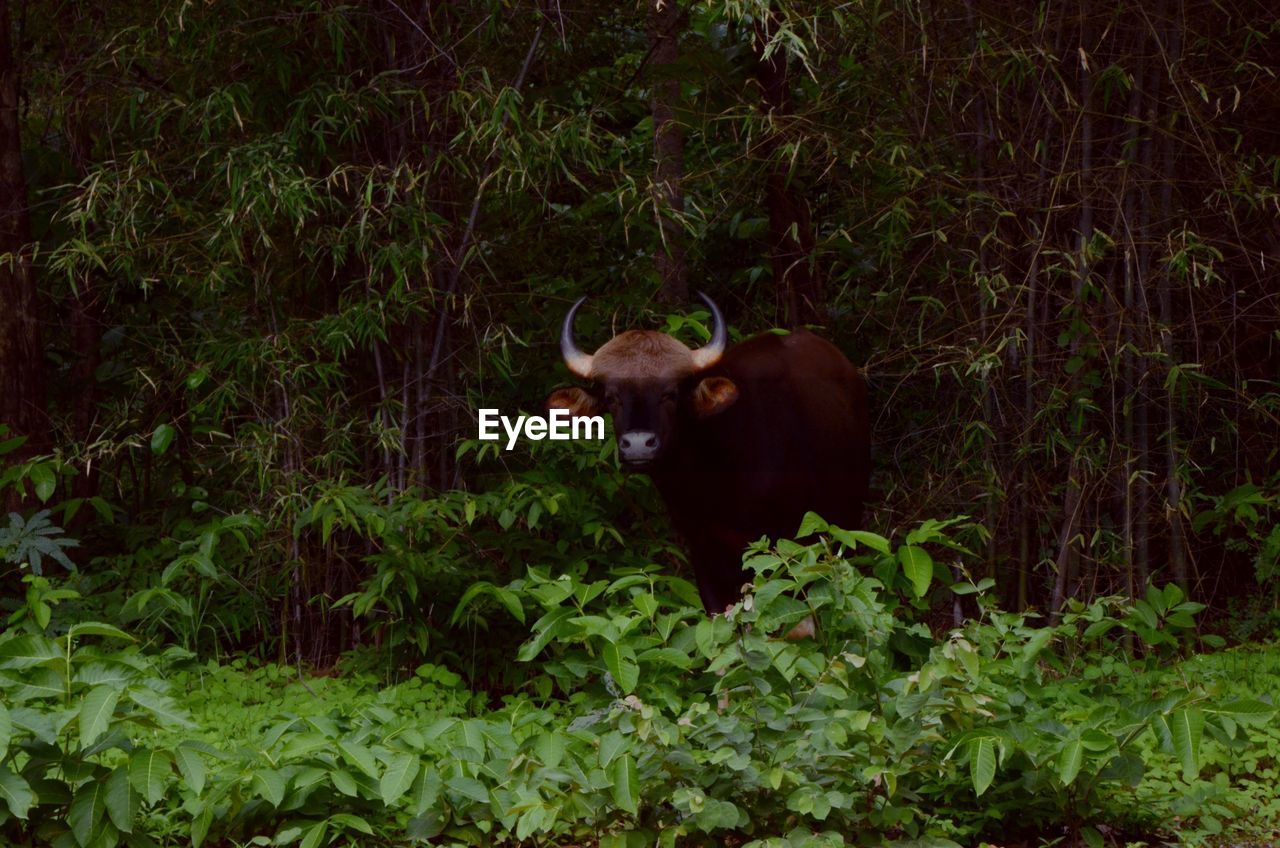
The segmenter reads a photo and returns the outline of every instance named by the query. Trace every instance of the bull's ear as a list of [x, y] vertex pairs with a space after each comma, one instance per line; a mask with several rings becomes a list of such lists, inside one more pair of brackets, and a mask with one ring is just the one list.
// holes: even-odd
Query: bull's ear
[[560, 408], [568, 410], [571, 417], [592, 416], [598, 414], [599, 405], [596, 399], [589, 391], [576, 387], [556, 389], [548, 398], [546, 402], [548, 409]]
[[707, 377], [699, 382], [693, 391], [693, 409], [698, 418], [705, 418], [719, 413], [729, 408], [739, 398], [739, 390], [732, 380], [724, 377]]

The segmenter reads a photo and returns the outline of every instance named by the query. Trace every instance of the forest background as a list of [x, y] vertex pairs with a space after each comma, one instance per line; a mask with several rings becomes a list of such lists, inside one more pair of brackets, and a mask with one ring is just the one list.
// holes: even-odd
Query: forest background
[[700, 341], [689, 289], [706, 289], [742, 333], [801, 323], [817, 326], [870, 375], [877, 457], [876, 527], [933, 516], [972, 515], [969, 539], [1008, 607], [1059, 611], [1065, 598], [1139, 593], [1149, 580], [1174, 582], [1219, 610], [1266, 612], [1275, 587], [1280, 288], [1276, 199], [1280, 144], [1276, 14], [1266, 3], [758, 3], [506, 4], [4, 3], [4, 111], [0, 299], [0, 418], [8, 424], [9, 504], [26, 522], [43, 501], [80, 544], [72, 556], [99, 593], [143, 590], [190, 544], [243, 515], [256, 542], [196, 557], [191, 576], [233, 575], [205, 598], [207, 638], [325, 665], [396, 620], [423, 645], [474, 578], [506, 579], [547, 556], [607, 556], [628, 538], [669, 533], [644, 482], [617, 478], [607, 457], [552, 450], [489, 456], [474, 444], [476, 405], [537, 411], [548, 388], [568, 379], [556, 354], [557, 324], [575, 297], [592, 296], [580, 333], [596, 345], [621, 327], [665, 327]]
[[[1274, 723], [1280, 618], [1280, 17], [1263, 0], [646, 0], [642, 2], [330, 0], [0, 0], [0, 738], [0, 843], [65, 848], [375, 845], [816, 848], [843, 846], [1274, 844], [1280, 837], [1280, 727]], [[721, 305], [736, 339], [775, 327], [813, 326], [867, 373], [874, 440], [873, 498], [860, 531], [806, 519], [807, 543], [772, 539], [745, 552], [756, 584], [726, 616], [704, 616], [684, 556], [647, 478], [619, 471], [612, 442], [522, 442], [514, 452], [477, 439], [477, 407], [538, 413], [550, 389], [571, 382], [556, 341], [566, 308], [585, 295], [576, 336], [589, 349], [626, 327], [661, 328], [694, 345], [708, 336], [699, 290]], [[814, 639], [769, 639], [811, 614]]]
[[3, 0], [0, 4], [0, 391], [10, 562], [44, 550], [44, 570], [77, 566], [83, 593], [125, 619], [144, 618], [194, 644], [326, 666], [362, 644], [456, 650], [449, 614], [473, 580], [508, 581], [530, 564], [653, 561], [684, 569], [647, 482], [617, 474], [609, 447], [540, 447], [503, 454], [474, 442], [476, 406], [537, 411], [549, 388], [568, 381], [554, 342], [566, 306], [588, 293], [579, 336], [594, 346], [622, 327], [665, 327], [693, 344], [706, 336], [690, 290], [708, 291], [743, 335], [773, 326], [815, 325], [867, 371], [877, 454], [872, 529], [961, 514], [972, 560], [937, 563], [939, 578], [992, 577], [1005, 607], [1059, 613], [1067, 599], [1141, 594], [1148, 583], [1174, 582], [1244, 637], [1264, 627], [1276, 605], [1280, 328], [1280, 120], [1277, 15], [1266, 2], [724, 2], [625, 4], [238, 2], [82, 3]]

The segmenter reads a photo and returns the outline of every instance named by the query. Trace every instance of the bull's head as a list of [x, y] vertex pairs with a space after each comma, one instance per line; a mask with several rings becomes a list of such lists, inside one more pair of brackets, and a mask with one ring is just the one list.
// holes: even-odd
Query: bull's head
[[547, 401], [549, 407], [566, 409], [574, 416], [596, 415], [606, 411], [612, 415], [621, 459], [626, 467], [639, 470], [655, 465], [668, 455], [679, 437], [681, 419], [705, 418], [729, 408], [739, 396], [737, 387], [729, 378], [703, 374], [720, 360], [727, 346], [727, 331], [718, 307], [703, 293], [698, 294], [711, 310], [713, 326], [710, 342], [695, 351], [663, 332], [630, 329], [614, 337], [591, 355], [580, 350], [573, 339], [573, 317], [586, 298], [581, 298], [570, 308], [562, 327], [561, 348], [566, 365], [574, 375], [592, 381], [592, 389], [568, 388], [554, 391]]

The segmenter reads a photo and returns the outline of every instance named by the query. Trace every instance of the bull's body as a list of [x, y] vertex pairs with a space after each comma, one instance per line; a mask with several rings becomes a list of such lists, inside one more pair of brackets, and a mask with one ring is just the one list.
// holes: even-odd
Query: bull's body
[[806, 511], [814, 511], [836, 526], [858, 527], [867, 491], [870, 466], [866, 386], [860, 375], [837, 348], [806, 330], [783, 335], [763, 334], [729, 348], [717, 364], [700, 375], [727, 377], [738, 387], [739, 397], [726, 411], [704, 419], [682, 412], [679, 424], [680, 437], [670, 454], [648, 471], [666, 503], [674, 526], [685, 539], [706, 610], [717, 613], [738, 599], [745, 578], [741, 564], [744, 547], [765, 534], [772, 538], [794, 536]]
[[729, 349], [725, 324], [716, 305], [703, 294], [713, 316], [712, 339], [694, 351], [664, 333], [631, 329], [615, 336], [592, 355], [580, 350], [573, 338], [573, 320], [582, 298], [568, 312], [562, 330], [561, 351], [570, 372], [592, 383], [590, 388], [564, 388], [551, 393], [548, 406], [570, 410], [572, 415], [612, 414], [623, 467], [651, 475], [665, 500], [676, 528], [686, 538], [701, 597], [708, 612], [718, 613], [738, 599], [744, 578], [741, 562], [744, 547], [761, 536], [794, 536], [806, 511], [816, 512], [835, 525], [853, 529], [859, 523], [869, 476], [869, 426], [865, 385], [854, 366], [832, 345], [807, 331], [759, 335]]

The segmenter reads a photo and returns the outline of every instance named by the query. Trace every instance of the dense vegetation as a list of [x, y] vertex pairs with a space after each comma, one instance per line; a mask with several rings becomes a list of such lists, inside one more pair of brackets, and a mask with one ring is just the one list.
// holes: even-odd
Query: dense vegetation
[[[1197, 844], [1223, 831], [1269, 834], [1280, 828], [1280, 801], [1274, 792], [1280, 737], [1270, 700], [1280, 679], [1277, 654], [1234, 651], [1162, 668], [1190, 629], [1198, 607], [1171, 584], [1129, 607], [1112, 599], [1070, 604], [1060, 625], [1048, 628], [991, 607], [988, 582], [952, 587], [979, 600], [981, 614], [939, 639], [920, 623], [931, 578], [916, 568], [925, 546], [948, 541], [935, 525], [918, 529], [899, 547], [877, 534], [831, 529], [828, 541], [758, 550], [748, 560], [758, 589], [726, 616], [705, 618], [692, 585], [649, 569], [589, 581], [536, 569], [506, 587], [478, 583], [461, 612], [487, 598], [532, 629], [517, 659], [534, 664], [521, 691], [492, 706], [466, 689], [457, 674], [428, 663], [390, 687], [362, 674], [331, 680], [272, 665], [257, 671], [201, 660], [187, 650], [140, 651], [128, 633], [102, 622], [55, 623], [73, 595], [35, 578], [0, 652], [7, 706], [0, 714], [10, 765], [0, 771], [10, 833], [57, 845], [178, 844], [392, 844], [429, 839], [452, 845], [531, 844], [820, 846], [854, 844], [972, 845], [983, 834], [1004, 840], [1070, 837], [1095, 845], [1158, 832]], [[816, 611], [819, 638], [794, 643], [766, 636]], [[1115, 635], [1140, 644], [1148, 657], [1135, 662]]]
[[[1274, 729], [1280, 623], [1280, 247], [1280, 25], [1269, 3], [1180, 0], [791, 2], [499, 3], [0, 0], [0, 646], [0, 842], [43, 846], [333, 844], [808, 846], [1273, 841], [1280, 835], [1280, 733]], [[662, 327], [691, 343], [707, 337], [692, 291], [712, 294], [740, 337], [774, 326], [813, 325], [867, 371], [874, 415], [876, 493], [865, 529], [829, 528], [819, 518], [748, 553], [756, 589], [724, 618], [703, 615], [682, 553], [646, 479], [620, 473], [611, 443], [522, 443], [514, 452], [476, 438], [476, 408], [536, 411], [551, 387], [569, 382], [554, 343], [566, 307], [586, 294], [578, 336], [593, 347], [624, 326]], [[813, 612], [817, 637], [792, 643], [771, 636]]]

